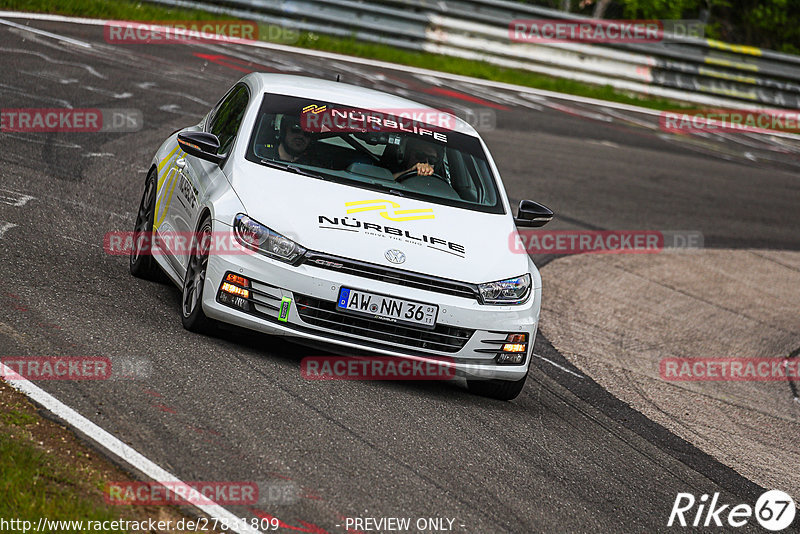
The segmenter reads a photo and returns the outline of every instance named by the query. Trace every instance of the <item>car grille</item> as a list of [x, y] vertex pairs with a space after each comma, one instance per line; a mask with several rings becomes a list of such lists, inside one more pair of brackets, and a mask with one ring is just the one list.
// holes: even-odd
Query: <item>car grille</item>
[[335, 302], [322, 300], [314, 297], [295, 294], [296, 309], [303, 321], [312, 325], [348, 334], [363, 336], [374, 340], [411, 347], [446, 352], [456, 352], [463, 348], [475, 330], [453, 327], [439, 324], [432, 330], [425, 330], [378, 321], [337, 312]]
[[477, 285], [398, 269], [391, 268], [369, 263], [316, 252], [308, 252], [304, 263], [317, 267], [362, 277], [414, 288], [472, 299], [479, 300], [479, 293]]

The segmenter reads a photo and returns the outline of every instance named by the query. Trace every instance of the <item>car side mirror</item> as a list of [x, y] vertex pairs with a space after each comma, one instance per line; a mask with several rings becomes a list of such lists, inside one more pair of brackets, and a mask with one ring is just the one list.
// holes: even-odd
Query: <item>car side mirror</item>
[[220, 145], [218, 138], [213, 134], [205, 132], [182, 132], [178, 134], [177, 140], [180, 147], [185, 153], [213, 163], [218, 164], [225, 158], [225, 155], [219, 155], [218, 152]]
[[541, 227], [551, 221], [554, 216], [554, 212], [542, 204], [529, 200], [521, 200], [519, 205], [518, 214], [514, 221], [517, 226], [530, 227]]

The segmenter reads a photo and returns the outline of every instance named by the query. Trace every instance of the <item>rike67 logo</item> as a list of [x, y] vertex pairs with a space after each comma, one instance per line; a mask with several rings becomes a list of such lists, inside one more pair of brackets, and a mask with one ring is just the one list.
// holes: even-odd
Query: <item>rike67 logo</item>
[[747, 524], [753, 516], [762, 527], [771, 531], [780, 531], [790, 526], [795, 518], [796, 510], [794, 500], [786, 493], [779, 490], [770, 490], [762, 494], [755, 503], [755, 507], [745, 504], [732, 505], [719, 503], [720, 492], [714, 493], [709, 503], [709, 495], [703, 494], [698, 500], [691, 493], [679, 493], [673, 505], [667, 524], [668, 528], [674, 525], [697, 527], [741, 527]]

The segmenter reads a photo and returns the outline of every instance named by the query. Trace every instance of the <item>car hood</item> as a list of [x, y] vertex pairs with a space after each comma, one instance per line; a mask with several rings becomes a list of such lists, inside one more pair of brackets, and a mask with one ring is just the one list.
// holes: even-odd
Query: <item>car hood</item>
[[[248, 177], [232, 180], [232, 185], [250, 217], [313, 251], [466, 282], [478, 283], [510, 278], [528, 272], [528, 256], [524, 253], [515, 253], [509, 245], [516, 229], [510, 215], [488, 214], [335, 183], [247, 163]], [[386, 251], [400, 251], [405, 259], [400, 263], [391, 262], [387, 257], [398, 257]]]

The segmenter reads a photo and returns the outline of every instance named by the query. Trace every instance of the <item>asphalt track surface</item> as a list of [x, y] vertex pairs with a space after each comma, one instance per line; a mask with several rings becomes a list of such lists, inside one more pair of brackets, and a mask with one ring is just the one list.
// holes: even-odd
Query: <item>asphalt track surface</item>
[[798, 249], [798, 143], [755, 136], [677, 136], [661, 133], [653, 116], [507, 91], [297, 54], [230, 45], [110, 45], [103, 41], [102, 27], [31, 20], [30, 26], [91, 43], [88, 49], [0, 24], [0, 101], [3, 108], [137, 108], [144, 114], [144, 129], [135, 133], [2, 133], [0, 157], [0, 355], [100, 355], [146, 359], [152, 364], [149, 377], [136, 380], [42, 382], [38, 385], [183, 480], [289, 482], [302, 489], [296, 503], [230, 507], [238, 515], [268, 514], [283, 521], [283, 531], [344, 532], [344, 517], [454, 518], [454, 532], [663, 532], [677, 492], [720, 493], [724, 503], [753, 503], [763, 489], [618, 401], [568, 363], [540, 334], [526, 389], [509, 404], [473, 396], [455, 383], [307, 381], [300, 376], [300, 358], [318, 352], [275, 338], [232, 329], [214, 337], [192, 335], [181, 328], [176, 287], [134, 279], [128, 274], [127, 257], [106, 255], [101, 244], [107, 231], [131, 230], [147, 167], [158, 144], [175, 129], [197, 122], [231, 84], [249, 70], [306, 74], [378, 88], [442, 107], [493, 110], [497, 128], [482, 133], [497, 162], [512, 201], [530, 197], [551, 207], [559, 215], [552, 228], [694, 230], [704, 233], [706, 247]]

